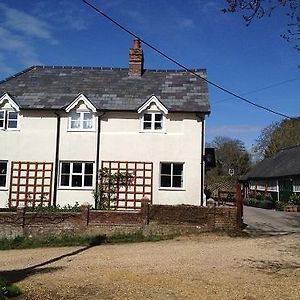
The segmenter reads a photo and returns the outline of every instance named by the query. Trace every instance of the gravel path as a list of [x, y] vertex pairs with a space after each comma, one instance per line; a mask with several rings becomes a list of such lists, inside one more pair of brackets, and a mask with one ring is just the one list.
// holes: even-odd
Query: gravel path
[[180, 238], [176, 240], [148, 243], [97, 246], [86, 249], [77, 247], [0, 251], [0, 274], [12, 279], [22, 288], [25, 293], [20, 299], [24, 300], [53, 299], [201, 299], [243, 299], [247, 300], [262, 299], [300, 299], [300, 234], [295, 234], [254, 238], [232, 238], [225, 236], [209, 234]]

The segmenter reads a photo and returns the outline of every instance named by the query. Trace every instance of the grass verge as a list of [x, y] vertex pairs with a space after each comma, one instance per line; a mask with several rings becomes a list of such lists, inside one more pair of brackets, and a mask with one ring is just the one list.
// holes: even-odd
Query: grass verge
[[144, 235], [142, 231], [138, 231], [130, 234], [117, 234], [110, 236], [103, 235], [91, 236], [54, 236], [42, 238], [35, 238], [23, 237], [19, 236], [12, 239], [4, 238], [0, 239], [0, 250], [21, 249], [25, 249], [45, 247], [53, 247], [76, 246], [94, 246], [104, 244], [134, 243], [135, 242], [152, 242], [172, 239], [178, 236], [174, 234], [166, 235]]

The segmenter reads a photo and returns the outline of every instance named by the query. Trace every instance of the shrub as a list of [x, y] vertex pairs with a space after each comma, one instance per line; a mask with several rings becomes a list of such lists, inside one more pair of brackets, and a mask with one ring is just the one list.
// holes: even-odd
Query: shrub
[[289, 201], [287, 201], [291, 204], [298, 205], [300, 205], [300, 194], [294, 193], [289, 197]]
[[4, 299], [15, 297], [21, 294], [21, 290], [15, 285], [7, 282], [4, 278], [0, 277], [0, 300], [6, 300]]
[[260, 200], [252, 198], [247, 198], [245, 199], [244, 200], [244, 204], [248, 206], [251, 206], [260, 208], [269, 209], [273, 209], [275, 206], [274, 202], [269, 200]]

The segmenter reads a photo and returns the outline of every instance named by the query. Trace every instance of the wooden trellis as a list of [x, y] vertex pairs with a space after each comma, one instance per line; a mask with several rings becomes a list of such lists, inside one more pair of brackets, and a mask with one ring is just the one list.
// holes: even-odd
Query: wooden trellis
[[16, 162], [12, 162], [11, 165], [10, 190], [9, 195], [9, 207], [17, 207], [21, 205], [32, 207], [38, 206], [39, 205], [46, 206], [50, 205], [52, 188], [52, 181], [53, 163], [47, 162], [23, 162], [20, 161]]
[[125, 172], [133, 175], [133, 180], [131, 184], [127, 187], [122, 187], [118, 189], [116, 197], [116, 202], [115, 204], [117, 209], [139, 209], [141, 206], [141, 199], [146, 196], [151, 204], [152, 202], [153, 173], [153, 162], [143, 162], [121, 161], [102, 161], [101, 166], [103, 168], [107, 168], [111, 173], [118, 172]]

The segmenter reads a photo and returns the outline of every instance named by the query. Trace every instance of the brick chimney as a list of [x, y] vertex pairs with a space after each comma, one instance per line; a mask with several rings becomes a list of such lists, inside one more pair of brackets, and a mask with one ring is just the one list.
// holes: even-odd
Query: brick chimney
[[129, 54], [129, 76], [139, 77], [143, 74], [144, 68], [144, 58], [143, 51], [141, 47], [141, 43], [139, 39], [135, 39], [134, 41], [133, 48], [130, 49]]

